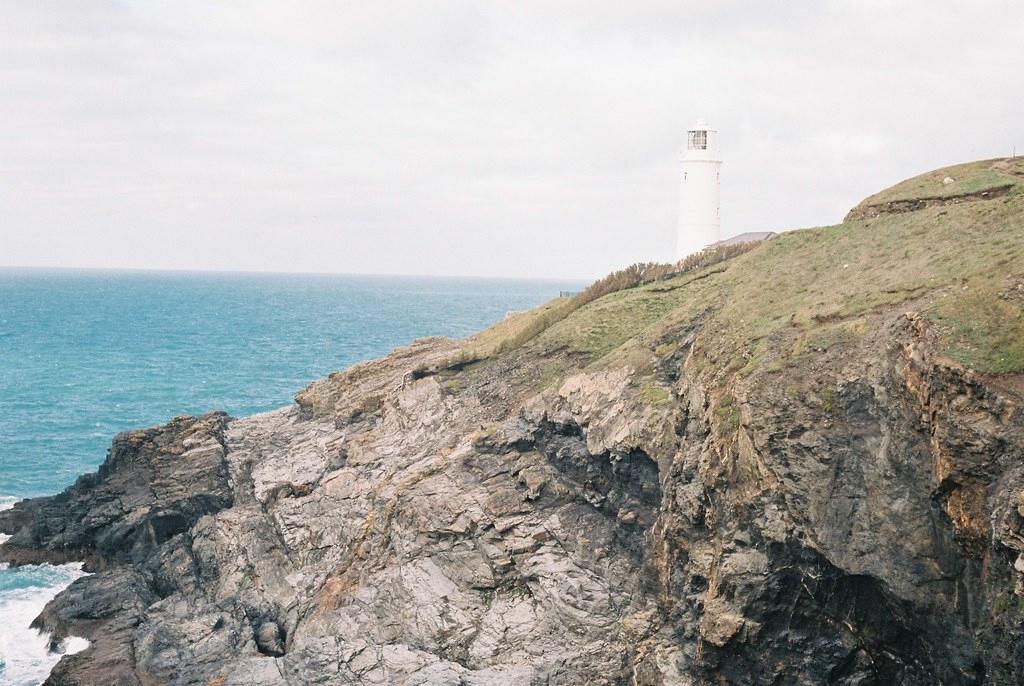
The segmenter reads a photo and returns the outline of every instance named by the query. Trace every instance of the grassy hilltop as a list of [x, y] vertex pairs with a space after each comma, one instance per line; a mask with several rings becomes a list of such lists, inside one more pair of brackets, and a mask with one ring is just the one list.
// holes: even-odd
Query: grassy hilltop
[[558, 380], [565, 370], [586, 364], [615, 365], [627, 361], [652, 364], [671, 351], [658, 343], [671, 330], [700, 318], [707, 347], [702, 350], [708, 373], [724, 377], [756, 371], [779, 372], [808, 354], [851, 344], [868, 331], [874, 315], [896, 308], [917, 312], [930, 322], [945, 356], [982, 373], [1024, 373], [1024, 158], [967, 163], [922, 174], [868, 198], [841, 224], [787, 232], [748, 251], [732, 249], [708, 253], [680, 269], [662, 265], [639, 266], [607, 277], [577, 298], [556, 300], [532, 311], [515, 315], [474, 337], [447, 365], [471, 369], [501, 355], [516, 352], [540, 359], [545, 382]]

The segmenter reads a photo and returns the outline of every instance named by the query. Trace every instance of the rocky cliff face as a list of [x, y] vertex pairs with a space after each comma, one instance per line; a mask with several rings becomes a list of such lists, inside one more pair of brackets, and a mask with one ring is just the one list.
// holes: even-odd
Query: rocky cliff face
[[[49, 684], [660, 684], [1018, 684], [1024, 680], [1024, 380], [1016, 360], [1024, 278], [1024, 199], [1013, 190], [997, 199], [924, 208], [781, 237], [727, 262], [603, 297], [554, 321], [505, 324], [470, 341], [426, 340], [310, 385], [291, 407], [245, 419], [213, 414], [118, 436], [103, 467], [57, 497], [27, 501], [0, 515], [0, 530], [13, 535], [0, 554], [12, 562], [83, 559], [92, 572], [54, 600], [37, 621], [58, 640], [69, 633], [91, 639], [90, 649], [61, 660]], [[994, 313], [1007, 337], [975, 335]], [[953, 256], [943, 240], [966, 233], [974, 242]]]

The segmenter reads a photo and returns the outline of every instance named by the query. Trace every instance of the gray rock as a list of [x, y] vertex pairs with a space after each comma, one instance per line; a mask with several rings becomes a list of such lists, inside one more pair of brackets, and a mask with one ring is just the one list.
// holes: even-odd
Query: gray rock
[[274, 657], [279, 657], [285, 654], [284, 636], [280, 626], [275, 621], [266, 621], [259, 626], [256, 632], [256, 643], [258, 648], [261, 653]]
[[[432, 339], [311, 385], [293, 407], [242, 419], [211, 414], [117, 437], [105, 465], [58, 497], [27, 501], [0, 515], [0, 530], [13, 535], [0, 554], [13, 563], [83, 559], [94, 574], [76, 582], [49, 605], [37, 622], [57, 640], [72, 633], [92, 640], [89, 650], [61, 659], [48, 684], [346, 684], [742, 684], [1010, 684], [1024, 679], [1020, 558], [1024, 553], [1024, 417], [1019, 396], [934, 357], [914, 321], [892, 316], [859, 353], [821, 352], [794, 393], [766, 373], [734, 381], [735, 415], [718, 411], [720, 389], [697, 373], [678, 346], [656, 365], [659, 393], [650, 394], [651, 372], [629, 366], [575, 369], [560, 385], [540, 386], [530, 357], [506, 356], [448, 379], [438, 369], [455, 344]], [[818, 383], [823, 369], [840, 382]]]

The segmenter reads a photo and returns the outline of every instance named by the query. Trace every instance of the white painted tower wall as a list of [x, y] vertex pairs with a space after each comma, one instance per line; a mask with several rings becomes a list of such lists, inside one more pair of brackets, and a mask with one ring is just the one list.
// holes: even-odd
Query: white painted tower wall
[[687, 142], [682, 157], [680, 206], [676, 260], [681, 259], [721, 240], [720, 231], [720, 174], [721, 162], [718, 144], [718, 132], [699, 122], [687, 132]]

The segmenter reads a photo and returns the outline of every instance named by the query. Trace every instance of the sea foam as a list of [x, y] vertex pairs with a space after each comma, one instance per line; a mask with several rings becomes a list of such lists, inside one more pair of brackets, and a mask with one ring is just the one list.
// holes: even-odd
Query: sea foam
[[[13, 568], [0, 563], [0, 671], [0, 686], [36, 686], [45, 680], [50, 671], [63, 655], [81, 651], [90, 645], [87, 640], [77, 637], [70, 637], [64, 641], [59, 652], [49, 651], [49, 637], [30, 627], [31, 623], [49, 601], [76, 579], [84, 576], [81, 563], [60, 565], [29, 565]], [[9, 509], [18, 499], [0, 496], [0, 509]], [[0, 533], [0, 545], [10, 537]]]

